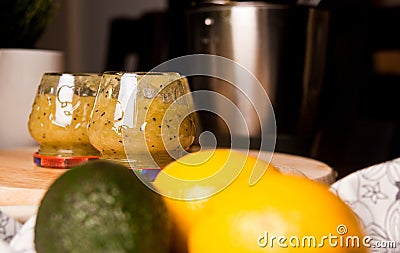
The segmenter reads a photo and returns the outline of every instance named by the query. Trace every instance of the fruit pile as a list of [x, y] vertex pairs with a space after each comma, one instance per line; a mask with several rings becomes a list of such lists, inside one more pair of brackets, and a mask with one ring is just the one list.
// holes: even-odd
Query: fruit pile
[[[302, 177], [286, 175], [282, 174], [270, 164], [231, 150], [219, 149], [201, 151], [187, 155], [167, 165], [153, 183], [158, 194], [148, 188], [129, 170], [121, 166], [104, 162], [94, 162], [79, 166], [63, 174], [50, 188], [43, 200], [38, 213], [35, 242], [38, 253], [45, 252], [133, 252], [214, 253], [227, 252], [231, 253], [264, 252], [346, 252], [350, 253], [367, 252], [362, 243], [363, 234], [358, 221], [346, 204], [329, 191], [327, 187]], [[261, 179], [254, 185], [248, 184], [254, 168], [268, 168]]]

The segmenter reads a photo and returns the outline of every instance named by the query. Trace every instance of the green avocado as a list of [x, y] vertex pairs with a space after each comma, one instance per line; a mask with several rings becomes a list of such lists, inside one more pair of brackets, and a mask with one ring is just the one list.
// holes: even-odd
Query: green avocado
[[42, 200], [38, 213], [35, 228], [35, 245], [38, 253], [72, 253], [76, 252], [91, 253], [147, 252], [160, 253], [168, 252], [169, 248], [171, 225], [167, 209], [161, 196], [146, 187], [136, 176], [133, 171], [121, 165], [103, 161], [93, 161], [73, 168], [63, 174], [52, 184]]

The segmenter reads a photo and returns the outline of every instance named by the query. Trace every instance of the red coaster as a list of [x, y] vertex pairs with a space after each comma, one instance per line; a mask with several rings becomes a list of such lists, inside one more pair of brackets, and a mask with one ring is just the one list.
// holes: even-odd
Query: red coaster
[[96, 160], [100, 158], [97, 156], [85, 156], [69, 157], [49, 156], [45, 156], [39, 155], [37, 152], [33, 155], [34, 159], [34, 163], [37, 165], [41, 167], [52, 168], [65, 169], [70, 168], [89, 161], [92, 160]]

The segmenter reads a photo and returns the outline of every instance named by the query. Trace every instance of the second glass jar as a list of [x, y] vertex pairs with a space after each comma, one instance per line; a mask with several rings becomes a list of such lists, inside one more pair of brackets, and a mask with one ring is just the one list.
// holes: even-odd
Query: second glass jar
[[102, 78], [88, 127], [89, 138], [91, 143], [101, 154], [101, 158], [117, 161], [133, 168], [157, 168], [164, 166], [173, 160], [183, 155], [193, 142], [195, 137], [195, 121], [193, 104], [190, 98], [190, 91], [187, 81], [177, 73], [143, 72], [130, 73], [126, 72], [104, 72]]

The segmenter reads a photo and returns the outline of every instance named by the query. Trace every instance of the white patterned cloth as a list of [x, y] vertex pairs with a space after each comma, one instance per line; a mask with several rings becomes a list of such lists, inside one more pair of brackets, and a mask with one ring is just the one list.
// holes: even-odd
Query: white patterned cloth
[[371, 252], [400, 252], [400, 158], [394, 160], [379, 164], [360, 170], [349, 175], [338, 181], [331, 186], [331, 190], [339, 196], [342, 200], [348, 204], [358, 217], [362, 223], [366, 234], [372, 237], [373, 241], [396, 241], [396, 248], [376, 249], [372, 249]]
[[33, 216], [26, 221], [23, 225], [16, 221], [0, 210], [0, 253], [35, 253], [34, 238], [34, 231], [36, 216]]
[[21, 228], [22, 224], [21, 224], [10, 217], [5, 213], [0, 210], [0, 240], [4, 241], [8, 243], [11, 241], [14, 236], [19, 230]]
[[36, 220], [36, 216], [32, 216], [32, 217], [28, 219], [17, 233], [13, 238], [9, 244], [12, 251], [16, 253], [34, 253], [36, 252], [34, 242], [34, 231]]

